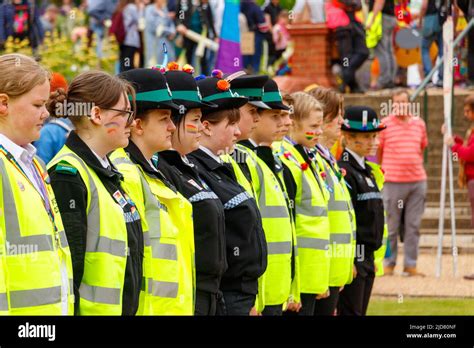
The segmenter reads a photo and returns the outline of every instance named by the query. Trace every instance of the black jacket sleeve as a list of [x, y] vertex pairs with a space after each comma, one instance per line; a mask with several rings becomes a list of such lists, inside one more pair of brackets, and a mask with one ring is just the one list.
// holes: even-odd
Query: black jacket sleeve
[[79, 287], [83, 277], [86, 246], [87, 226], [87, 190], [85, 185], [80, 176], [60, 173], [50, 169], [51, 185], [55, 195], [70, 249], [72, 258], [75, 304], [75, 314], [77, 314], [79, 306]]

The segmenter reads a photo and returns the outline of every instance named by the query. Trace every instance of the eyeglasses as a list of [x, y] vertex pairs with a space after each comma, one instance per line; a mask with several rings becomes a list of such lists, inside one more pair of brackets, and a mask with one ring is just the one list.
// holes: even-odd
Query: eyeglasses
[[101, 109], [115, 111], [119, 112], [118, 116], [119, 115], [123, 115], [121, 116], [127, 115], [127, 126], [132, 124], [135, 117], [135, 112], [130, 110], [125, 110], [110, 108], [103, 108]]

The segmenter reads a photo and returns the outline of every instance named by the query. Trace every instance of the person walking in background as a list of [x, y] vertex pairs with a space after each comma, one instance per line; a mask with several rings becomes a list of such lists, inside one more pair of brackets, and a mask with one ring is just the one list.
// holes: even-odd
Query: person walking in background
[[397, 69], [397, 64], [395, 60], [393, 42], [393, 37], [394, 31], [397, 21], [395, 17], [395, 7], [394, 0], [369, 0], [369, 9], [374, 13], [370, 20], [366, 25], [367, 31], [374, 24], [374, 20], [377, 16], [379, 12], [382, 12], [382, 37], [376, 46], [374, 52], [380, 64], [380, 75], [375, 89], [392, 88], [395, 86], [394, 82]]
[[20, 40], [28, 39], [30, 47], [33, 49], [33, 53], [35, 54], [44, 37], [44, 30], [40, 20], [40, 12], [34, 1], [22, 0], [14, 0], [0, 5], [0, 49], [2, 49], [6, 41], [9, 37]]
[[[471, 206], [471, 224], [474, 228], [474, 125], [471, 123], [474, 121], [474, 94], [472, 94], [466, 98], [464, 102], [464, 116], [471, 124], [466, 133], [466, 140], [457, 135], [450, 137], [445, 137], [445, 143], [450, 146], [453, 153], [458, 158], [460, 166], [458, 183], [461, 189], [467, 187]], [[473, 274], [467, 275], [463, 278], [470, 280], [474, 280], [474, 272]], [[442, 131], [443, 135], [445, 132], [445, 128], [443, 124]]]
[[356, 80], [355, 76], [356, 72], [370, 55], [365, 41], [366, 34], [363, 26], [355, 16], [355, 12], [361, 10], [361, 4], [359, 0], [334, 0], [333, 2], [329, 1], [325, 5], [327, 23], [327, 27], [334, 30], [338, 50], [341, 63], [342, 75], [342, 83], [339, 87], [339, 92], [345, 92], [348, 87], [351, 93], [357, 93], [362, 91]]
[[58, 7], [56, 5], [52, 4], [46, 8], [44, 15], [40, 18], [45, 33], [49, 33], [51, 35], [57, 27], [58, 23], [58, 16], [60, 15], [60, 11]]
[[145, 63], [147, 67], [150, 66], [162, 63], [164, 58], [163, 43], [167, 46], [169, 61], [175, 61], [175, 56], [174, 47], [172, 41], [174, 39], [176, 32], [175, 24], [170, 17], [165, 0], [156, 0], [145, 8], [145, 14]]
[[272, 65], [278, 58], [277, 54], [275, 41], [273, 31], [274, 27], [277, 23], [281, 12], [283, 10], [280, 4], [280, 0], [267, 0], [262, 7], [266, 21], [269, 26], [269, 31], [266, 35], [266, 40], [268, 44], [268, 65]]
[[391, 255], [385, 261], [385, 275], [393, 275], [397, 259], [397, 240], [403, 224], [404, 232], [404, 264], [403, 275], [410, 276], [424, 276], [416, 270], [417, 263], [421, 221], [424, 210], [427, 185], [427, 176], [423, 164], [423, 153], [428, 144], [425, 122], [417, 115], [413, 115], [408, 112], [409, 98], [409, 91], [402, 89], [394, 91], [392, 98], [393, 103], [392, 114], [382, 120], [388, 128], [380, 134], [380, 141], [378, 155], [379, 162], [385, 172], [384, 199], [384, 204], [387, 214]]
[[[440, 8], [436, 4], [441, 2], [435, 0], [423, 0], [419, 20], [419, 24], [422, 29], [422, 54], [423, 70], [426, 77], [432, 69], [433, 64], [430, 55], [430, 48], [435, 41], [438, 48], [438, 57], [442, 60], [443, 52], [443, 33], [442, 26], [446, 18], [441, 15]], [[436, 85], [442, 87], [443, 83], [443, 65], [438, 70], [439, 79]]]
[[247, 21], [248, 30], [255, 33], [254, 46], [255, 50], [253, 55], [244, 55], [243, 58], [244, 68], [250, 68], [252, 73], [258, 73], [260, 70], [260, 66], [263, 48], [263, 41], [267, 32], [270, 30], [267, 22], [265, 19], [264, 14], [260, 7], [255, 2], [255, 0], [242, 0], [240, 6], [240, 11], [244, 14]]
[[287, 28], [288, 22], [288, 18], [289, 14], [287, 10], [282, 10], [279, 15], [277, 23], [273, 26], [272, 33], [275, 50], [274, 60], [268, 63], [272, 64], [281, 57], [283, 53], [286, 49], [288, 45], [290, 39], [290, 35]]
[[[98, 58], [100, 59], [103, 57], [102, 46], [103, 48], [102, 41], [104, 39], [106, 27], [106, 21], [110, 20], [118, 4], [118, 0], [87, 0], [87, 13], [89, 16], [89, 27], [90, 33], [95, 35], [96, 43], [96, 53]], [[89, 41], [89, 46], [92, 45], [92, 37]]]
[[[217, 38], [216, 32], [214, 26], [214, 22], [212, 10], [207, 0], [178, 0], [176, 21], [177, 19], [177, 31], [184, 36], [186, 32], [188, 30], [194, 31], [196, 33], [201, 34], [205, 31], [207, 39], [216, 40]], [[186, 59], [187, 63], [196, 67], [198, 65], [194, 60], [198, 43], [186, 37], [184, 37], [183, 48], [185, 51]], [[208, 75], [210, 74], [212, 65], [213, 53], [206, 49], [203, 56], [200, 59], [201, 74]]]
[[138, 28], [139, 19], [143, 10], [143, 3], [139, 0], [121, 0], [117, 8], [117, 11], [122, 11], [123, 23], [125, 30], [125, 37], [123, 43], [120, 44], [120, 72], [122, 72], [136, 68], [134, 61], [135, 59], [135, 54], [138, 53], [141, 47], [140, 34]]
[[[474, 86], [474, 29], [471, 28], [467, 36], [468, 40], [468, 51], [467, 55], [468, 67], [467, 86], [472, 87]], [[456, 5], [461, 9], [464, 15], [468, 22], [470, 19], [474, 18], [474, 2], [471, 0], [456, 0]]]

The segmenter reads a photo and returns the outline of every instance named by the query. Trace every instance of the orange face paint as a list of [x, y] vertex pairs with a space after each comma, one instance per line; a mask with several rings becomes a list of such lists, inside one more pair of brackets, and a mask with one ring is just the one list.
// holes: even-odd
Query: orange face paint
[[106, 128], [110, 128], [107, 131], [108, 135], [109, 134], [116, 132], [118, 127], [121, 126], [117, 123], [115, 122], [111, 122], [104, 125]]

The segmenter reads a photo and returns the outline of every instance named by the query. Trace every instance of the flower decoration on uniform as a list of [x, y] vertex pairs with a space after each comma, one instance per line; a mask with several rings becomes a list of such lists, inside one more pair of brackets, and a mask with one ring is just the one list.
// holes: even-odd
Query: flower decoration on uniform
[[343, 177], [345, 177], [347, 173], [345, 168], [341, 168], [340, 171]]
[[187, 72], [185, 73], [193, 74], [195, 70], [194, 70], [193, 66], [192, 66], [189, 64], [185, 64], [182, 69], [182, 71]]
[[221, 91], [228, 91], [230, 88], [230, 83], [226, 80], [222, 79], [217, 82], [217, 88]]
[[167, 69], [170, 71], [175, 70], [179, 70], [179, 64], [176, 62], [170, 62], [169, 64], [168, 62]]
[[222, 71], [218, 69], [215, 69], [213, 70], [211, 75], [214, 77], [219, 78], [217, 79], [222, 79], [223, 77], [223, 73]]
[[322, 171], [321, 173], [320, 171], [320, 174], [323, 180], [326, 180], [327, 176], [326, 172]]
[[348, 119], [344, 119], [343, 124], [344, 122], [344, 124], [347, 128], [351, 128], [350, 125], [349, 120]]
[[304, 171], [306, 171], [309, 167], [308, 163], [304, 162], [300, 164], [301, 169]]
[[202, 74], [196, 77], [195, 78], [196, 81], [202, 80], [206, 78], [206, 76]]
[[378, 128], [385, 128], [386, 127], [384, 123], [380, 122], [378, 126]]
[[290, 158], [291, 154], [289, 151], [287, 151], [283, 153], [283, 155], [286, 159]]
[[166, 67], [162, 65], [156, 65], [151, 68], [153, 70], [157, 70], [162, 73], [165, 73], [166, 71]]
[[379, 121], [377, 119], [373, 119], [372, 124], [374, 128], [377, 128], [379, 124]]

